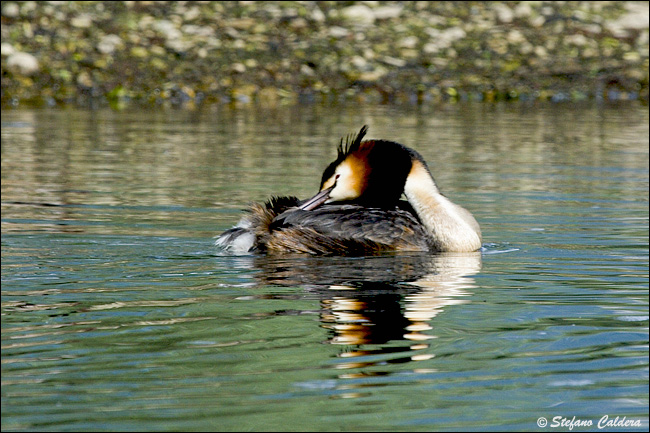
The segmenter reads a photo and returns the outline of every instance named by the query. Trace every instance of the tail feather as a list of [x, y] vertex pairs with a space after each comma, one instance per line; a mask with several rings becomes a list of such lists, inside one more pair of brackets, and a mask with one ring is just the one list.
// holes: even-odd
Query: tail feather
[[219, 236], [214, 244], [226, 251], [239, 254], [265, 250], [265, 244], [271, 233], [270, 227], [273, 219], [286, 210], [299, 204], [299, 200], [295, 197], [273, 197], [263, 204], [253, 204], [246, 215], [242, 218], [236, 226], [227, 230]]

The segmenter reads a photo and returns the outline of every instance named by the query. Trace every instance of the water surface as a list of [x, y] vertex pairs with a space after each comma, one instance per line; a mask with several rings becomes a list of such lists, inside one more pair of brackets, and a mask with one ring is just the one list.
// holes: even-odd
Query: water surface
[[[282, 108], [215, 107], [200, 111], [3, 110], [2, 120], [2, 430], [109, 430], [326, 431], [539, 430], [539, 418], [591, 421], [593, 431], [604, 416], [641, 422], [637, 430], [648, 430], [648, 108], [635, 105], [604, 106], [488, 104], [427, 107], [302, 106]], [[322, 171], [334, 157], [339, 138], [369, 124], [369, 137], [399, 141], [418, 150], [428, 162], [443, 193], [472, 211], [483, 229], [484, 249], [472, 254], [388, 254], [372, 257], [226, 256], [214, 249], [213, 237], [237, 222], [247, 204], [277, 195], [311, 196], [317, 189]]]

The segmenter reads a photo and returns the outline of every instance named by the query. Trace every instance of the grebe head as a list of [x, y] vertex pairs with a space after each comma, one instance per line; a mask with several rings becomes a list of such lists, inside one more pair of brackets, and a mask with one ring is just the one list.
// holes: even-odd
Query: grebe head
[[406, 180], [411, 170], [414, 159], [424, 162], [418, 153], [398, 143], [384, 140], [372, 140], [362, 141], [369, 127], [363, 126], [358, 134], [350, 135], [339, 145], [337, 159], [326, 168], [323, 174], [319, 193], [302, 204], [301, 208], [307, 210], [313, 209], [324, 203], [341, 202], [352, 202], [367, 206], [381, 207], [395, 204], [400, 198], [403, 192]]

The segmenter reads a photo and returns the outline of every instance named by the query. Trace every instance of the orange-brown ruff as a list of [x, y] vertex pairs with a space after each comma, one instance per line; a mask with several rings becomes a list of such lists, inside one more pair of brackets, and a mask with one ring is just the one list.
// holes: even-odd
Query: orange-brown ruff
[[[339, 146], [337, 159], [329, 165], [323, 174], [319, 193], [307, 200], [302, 201], [294, 197], [273, 198], [264, 204], [255, 204], [236, 226], [220, 235], [215, 244], [234, 253], [266, 252], [272, 253], [351, 254], [370, 254], [385, 251], [453, 251], [460, 252], [475, 251], [481, 247], [481, 232], [478, 224], [469, 211], [452, 202], [440, 193], [423, 158], [417, 152], [398, 143], [384, 140], [361, 141], [368, 129], [365, 125], [358, 134], [350, 136]], [[399, 200], [404, 193], [408, 201]]]

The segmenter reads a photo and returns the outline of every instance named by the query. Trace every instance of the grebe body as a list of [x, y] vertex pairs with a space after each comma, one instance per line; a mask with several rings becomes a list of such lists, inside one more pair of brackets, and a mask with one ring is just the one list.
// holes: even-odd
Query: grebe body
[[[350, 136], [339, 146], [337, 159], [328, 166], [322, 176], [320, 191], [314, 197], [302, 201], [294, 197], [273, 198], [262, 205], [256, 203], [236, 226], [226, 231], [217, 239], [216, 244], [226, 250], [235, 253], [265, 252], [272, 253], [351, 254], [369, 254], [388, 251], [470, 252], [481, 248], [481, 232], [478, 224], [470, 212], [451, 201], [441, 194], [424, 160], [419, 153], [396, 142], [381, 140], [362, 141], [367, 129], [364, 125], [359, 134]], [[408, 201], [401, 200], [403, 194]]]

